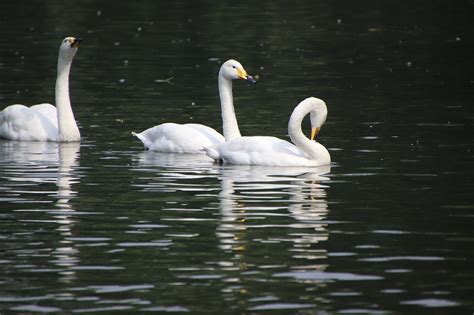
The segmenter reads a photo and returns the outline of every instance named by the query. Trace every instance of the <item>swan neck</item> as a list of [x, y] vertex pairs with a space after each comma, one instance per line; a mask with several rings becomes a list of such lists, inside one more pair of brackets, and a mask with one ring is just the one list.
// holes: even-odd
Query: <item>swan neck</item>
[[75, 120], [70, 101], [69, 90], [69, 76], [72, 60], [66, 60], [60, 57], [58, 58], [58, 71], [55, 92], [55, 101], [57, 110], [58, 126], [58, 141], [80, 141], [80, 134]]
[[233, 101], [232, 86], [232, 81], [223, 77], [222, 75], [219, 75], [218, 83], [221, 107], [223, 126], [223, 132], [225, 141], [229, 141], [241, 137], [240, 131], [238, 126], [237, 119], [235, 113]]
[[301, 127], [304, 117], [311, 111], [307, 109], [301, 110], [297, 107], [293, 112], [290, 118], [288, 126], [288, 133], [293, 143], [304, 152], [305, 152], [310, 159], [321, 159], [319, 151], [314, 149], [315, 142], [306, 137], [303, 132]]

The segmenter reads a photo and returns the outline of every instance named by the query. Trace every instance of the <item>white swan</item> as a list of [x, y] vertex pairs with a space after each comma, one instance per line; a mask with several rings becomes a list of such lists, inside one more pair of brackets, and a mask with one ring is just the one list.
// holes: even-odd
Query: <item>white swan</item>
[[140, 133], [131, 132], [132, 134], [140, 139], [143, 143], [146, 149], [154, 151], [174, 153], [204, 153], [204, 148], [240, 137], [241, 137], [234, 110], [232, 90], [232, 80], [239, 79], [245, 80], [252, 83], [256, 83], [252, 76], [248, 75], [246, 71], [240, 63], [234, 60], [228, 60], [221, 66], [218, 77], [218, 84], [221, 106], [224, 137], [213, 128], [200, 124], [187, 124], [165, 123], [152, 127]]
[[69, 94], [69, 74], [72, 61], [77, 51], [80, 39], [72, 37], [66, 37], [60, 44], [57, 68], [57, 77], [55, 91], [55, 97], [56, 107], [50, 104], [45, 103], [36, 105], [29, 107], [17, 104], [6, 107], [0, 114], [0, 138], [4, 138], [8, 140], [29, 141], [47, 141], [70, 142], [80, 141], [80, 133], [75, 120], [70, 101]]
[[[215, 160], [230, 164], [256, 165], [273, 166], [318, 166], [330, 164], [331, 160], [330, 155], [326, 148], [318, 142], [312, 141], [319, 131], [326, 119], [327, 115], [327, 108], [325, 102], [317, 98], [309, 97], [296, 106], [291, 115], [288, 126], [288, 132], [290, 137], [294, 144], [288, 142], [274, 137], [263, 136], [241, 137], [221, 144], [206, 148], [206, 154]], [[312, 129], [311, 140], [305, 137], [301, 129], [301, 125], [303, 118], [310, 112], [311, 125]]]

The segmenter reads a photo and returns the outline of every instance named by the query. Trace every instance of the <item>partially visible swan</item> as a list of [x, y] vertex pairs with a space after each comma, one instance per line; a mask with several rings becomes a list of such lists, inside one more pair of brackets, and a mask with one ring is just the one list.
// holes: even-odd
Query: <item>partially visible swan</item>
[[[288, 126], [288, 132], [293, 144], [278, 138], [265, 136], [241, 137], [228, 142], [210, 147], [206, 149], [206, 154], [215, 160], [230, 164], [256, 165], [273, 166], [318, 166], [330, 164], [331, 160], [330, 155], [326, 148], [318, 142], [312, 141], [319, 131], [326, 119], [327, 115], [327, 108], [325, 102], [318, 98], [310, 97], [298, 104], [291, 115]], [[301, 125], [303, 118], [310, 112], [311, 125], [312, 129], [311, 136], [311, 140], [305, 137], [301, 129]]]
[[0, 138], [4, 138], [8, 140], [29, 141], [44, 141], [73, 142], [80, 141], [80, 134], [71, 106], [69, 95], [69, 74], [72, 61], [78, 49], [81, 39], [72, 37], [66, 37], [60, 44], [57, 68], [57, 77], [55, 91], [55, 97], [56, 107], [48, 103], [44, 103], [28, 107], [17, 104], [6, 107], [0, 114]]
[[201, 124], [187, 124], [165, 123], [152, 127], [140, 133], [131, 132], [132, 134], [140, 139], [143, 143], [146, 149], [162, 152], [177, 153], [204, 153], [204, 148], [240, 137], [241, 137], [234, 110], [232, 90], [232, 80], [239, 79], [245, 80], [252, 83], [256, 83], [252, 76], [248, 75], [246, 71], [240, 63], [234, 60], [229, 60], [221, 65], [218, 77], [218, 84], [221, 106], [223, 125], [223, 136], [212, 128]]

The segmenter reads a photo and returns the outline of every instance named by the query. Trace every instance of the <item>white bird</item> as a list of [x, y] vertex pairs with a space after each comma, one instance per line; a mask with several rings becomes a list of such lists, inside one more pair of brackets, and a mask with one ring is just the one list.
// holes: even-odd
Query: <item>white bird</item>
[[29, 141], [42, 141], [73, 142], [80, 141], [80, 134], [71, 106], [69, 94], [69, 74], [72, 61], [78, 49], [81, 39], [72, 37], [66, 37], [60, 44], [57, 68], [57, 75], [55, 91], [55, 97], [56, 107], [48, 103], [44, 103], [28, 107], [17, 104], [6, 107], [0, 114], [0, 138], [4, 138], [8, 140]]
[[[327, 108], [325, 102], [317, 98], [309, 97], [297, 105], [291, 114], [288, 126], [288, 132], [293, 144], [275, 137], [264, 136], [242, 137], [221, 144], [206, 148], [206, 154], [210, 157], [225, 164], [259, 165], [268, 166], [317, 166], [328, 165], [331, 161], [330, 154], [324, 146], [313, 140], [326, 120], [327, 114]], [[312, 130], [311, 135], [311, 140], [306, 137], [303, 133], [301, 127], [302, 120], [310, 112], [310, 117]]]
[[246, 71], [240, 63], [234, 60], [229, 60], [221, 65], [218, 77], [218, 84], [221, 106], [223, 126], [223, 136], [212, 128], [201, 124], [187, 124], [165, 123], [152, 127], [140, 133], [131, 133], [142, 141], [146, 149], [154, 151], [174, 153], [204, 153], [204, 148], [241, 137], [234, 109], [232, 90], [232, 80], [238, 79], [245, 80], [252, 83], [256, 83], [252, 76], [248, 75]]

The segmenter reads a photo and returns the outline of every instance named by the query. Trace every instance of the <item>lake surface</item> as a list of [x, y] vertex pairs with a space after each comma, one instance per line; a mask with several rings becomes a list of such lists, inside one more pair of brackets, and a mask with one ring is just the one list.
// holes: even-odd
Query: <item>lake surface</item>
[[[338, 1], [267, 2], [163, 1], [86, 1], [76, 2], [1, 1], [0, 74], [0, 108], [16, 103], [54, 102], [57, 49], [62, 38], [71, 35], [84, 39], [71, 69], [71, 98], [84, 141], [79, 144], [32, 143], [0, 141], [0, 313], [120, 313], [341, 314], [363, 313], [470, 314], [474, 311], [474, 159], [473, 130], [474, 72], [473, 1], [421, 1], [404, 5], [396, 1]], [[273, 135], [287, 140], [287, 121], [294, 106], [305, 97], [316, 96], [328, 102], [329, 117], [318, 138], [331, 152], [333, 163], [327, 168], [277, 168], [215, 165], [204, 156], [149, 153], [129, 134], [165, 122], [199, 122], [221, 130], [216, 77], [221, 63], [230, 58], [238, 59], [250, 74], [260, 75], [258, 85], [234, 82], [234, 99], [240, 127], [243, 135]], [[309, 122], [302, 128], [309, 133]]]

